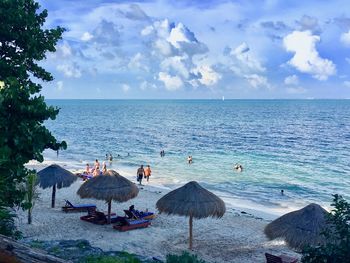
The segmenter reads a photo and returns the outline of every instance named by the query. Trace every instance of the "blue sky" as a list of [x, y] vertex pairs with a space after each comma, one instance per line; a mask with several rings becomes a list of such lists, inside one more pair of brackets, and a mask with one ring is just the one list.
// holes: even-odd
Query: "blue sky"
[[57, 52], [48, 54], [43, 66], [53, 73], [55, 80], [50, 83], [45, 83], [42, 93], [46, 98], [117, 99], [175, 99], [179, 98], [216, 99], [221, 97], [242, 99], [291, 98], [350, 98], [350, 3], [346, 1], [279, 1], [275, 0], [257, 1], [144, 1], [62, 0], [58, 1], [40, 0], [41, 6], [50, 12], [45, 26], [50, 27], [60, 25], [67, 29], [57, 47]]

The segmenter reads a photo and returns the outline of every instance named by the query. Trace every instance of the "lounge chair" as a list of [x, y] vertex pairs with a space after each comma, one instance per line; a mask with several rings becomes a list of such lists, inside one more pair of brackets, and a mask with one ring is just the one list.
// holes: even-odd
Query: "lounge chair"
[[70, 201], [66, 200], [65, 206], [62, 207], [62, 211], [67, 212], [65, 213], [72, 212], [88, 212], [90, 210], [96, 210], [96, 205], [91, 204], [87, 204], [73, 205]]
[[127, 218], [130, 219], [140, 219], [151, 220], [155, 218], [155, 214], [151, 212], [141, 212], [137, 210], [133, 211], [128, 210], [124, 210], [124, 212]]
[[268, 263], [294, 263], [298, 262], [298, 259], [296, 258], [291, 257], [284, 255], [277, 256], [267, 253], [265, 253], [266, 261]]
[[120, 218], [119, 219], [115, 225], [113, 225], [113, 228], [120, 231], [127, 231], [140, 228], [144, 228], [148, 227], [151, 223], [149, 220], [139, 219], [131, 220], [124, 217]]
[[[108, 215], [102, 212], [94, 210], [88, 210], [88, 214], [84, 216], [80, 217], [81, 220], [100, 225], [107, 224], [108, 219]], [[120, 217], [115, 215], [117, 214], [113, 213], [111, 215], [111, 223], [115, 223], [124, 218], [125, 217]]]

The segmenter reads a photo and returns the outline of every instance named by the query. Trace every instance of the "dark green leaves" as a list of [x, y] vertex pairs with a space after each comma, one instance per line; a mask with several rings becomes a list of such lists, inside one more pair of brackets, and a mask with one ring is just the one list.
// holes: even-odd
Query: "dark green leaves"
[[46, 53], [56, 51], [55, 46], [65, 29], [59, 27], [52, 29], [42, 29], [48, 14], [46, 10], [40, 10], [39, 4], [32, 0], [0, 0], [0, 15], [1, 19], [0, 28], [0, 155], [0, 207], [12, 207], [21, 205], [25, 208], [29, 208], [28, 204], [23, 202], [25, 193], [23, 185], [29, 173], [24, 164], [33, 159], [43, 161], [42, 152], [46, 149], [52, 149], [56, 151], [67, 148], [66, 142], [58, 142], [50, 132], [43, 124], [48, 119], [55, 119], [60, 109], [47, 106], [42, 96], [38, 94], [41, 90], [41, 86], [32, 80], [31, 76], [45, 82], [53, 79], [52, 75], [37, 63], [46, 58]]

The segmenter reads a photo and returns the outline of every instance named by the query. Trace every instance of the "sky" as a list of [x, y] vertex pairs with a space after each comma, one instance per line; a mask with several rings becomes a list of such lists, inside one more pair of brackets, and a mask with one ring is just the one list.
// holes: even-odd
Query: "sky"
[[56, 53], [47, 53], [47, 58], [42, 64], [55, 78], [53, 82], [43, 84], [42, 94], [47, 98], [58, 99], [221, 99], [224, 95], [225, 99], [289, 99], [350, 98], [350, 1], [343, 0], [294, 1], [290, 0], [232, 1], [219, 0], [183, 1], [157, 1], [65, 0], [55, 1], [47, 0], [38, 0], [42, 8], [47, 9], [49, 14], [44, 27], [49, 28], [60, 26], [67, 29], [58, 43]]

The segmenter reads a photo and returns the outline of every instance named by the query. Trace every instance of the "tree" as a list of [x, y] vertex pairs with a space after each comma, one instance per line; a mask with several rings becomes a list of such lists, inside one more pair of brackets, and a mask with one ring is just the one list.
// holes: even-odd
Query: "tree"
[[321, 245], [317, 247], [309, 247], [303, 251], [303, 255], [302, 262], [307, 263], [335, 263], [339, 262], [346, 263], [350, 263], [350, 204], [340, 195], [335, 194], [331, 206], [335, 208], [333, 208], [327, 219], [329, 227], [324, 230], [323, 234], [326, 238], [326, 244]]
[[32, 222], [32, 212], [35, 202], [39, 197], [39, 194], [37, 190], [38, 178], [36, 173], [34, 172], [30, 172], [27, 177], [26, 179], [25, 190], [25, 201], [23, 207], [27, 208], [28, 212], [28, 224], [31, 224]]
[[0, 155], [0, 207], [15, 207], [23, 204], [25, 192], [23, 186], [29, 171], [24, 165], [31, 160], [43, 161], [42, 152], [46, 149], [58, 150], [66, 148], [66, 142], [58, 142], [50, 132], [43, 124], [48, 119], [54, 120], [59, 111], [58, 108], [46, 105], [44, 97], [39, 94], [42, 88], [40, 84], [33, 81], [33, 79], [45, 82], [53, 80], [53, 76], [37, 63], [46, 58], [46, 52], [55, 52], [55, 46], [65, 29], [59, 27], [52, 29], [42, 29], [47, 16], [47, 10], [40, 11], [40, 5], [33, 0], [0, 0], [0, 15], [1, 19], [0, 28]]

